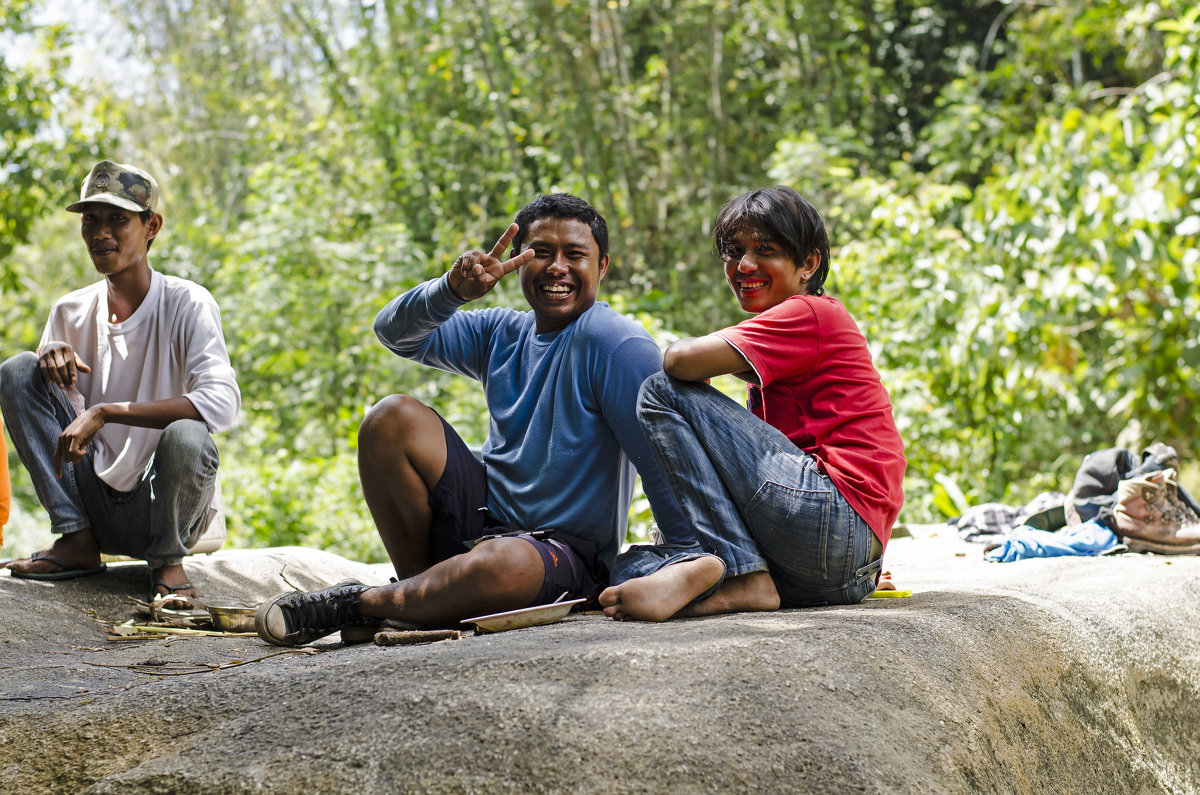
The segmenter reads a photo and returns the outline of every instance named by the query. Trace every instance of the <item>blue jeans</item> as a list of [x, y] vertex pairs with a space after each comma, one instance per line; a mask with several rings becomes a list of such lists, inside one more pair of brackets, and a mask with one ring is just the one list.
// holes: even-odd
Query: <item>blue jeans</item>
[[58, 436], [76, 416], [62, 389], [43, 380], [35, 354], [26, 351], [0, 364], [0, 410], [20, 459], [29, 473], [39, 500], [50, 516], [52, 533], [62, 534], [90, 528], [102, 553], [134, 556], [148, 561], [152, 569], [178, 564], [208, 525], [210, 504], [215, 493], [219, 456], [206, 424], [193, 420], [176, 420], [165, 429], [138, 485], [130, 492], [120, 492], [109, 486], [95, 474], [91, 444], [85, 457], [73, 464], [63, 463], [61, 479], [56, 476], [52, 459]]
[[680, 381], [658, 372], [644, 383], [639, 394], [638, 417], [671, 489], [696, 534], [690, 538], [666, 538], [663, 545], [636, 545], [620, 555], [614, 566], [614, 583], [653, 573], [665, 566], [707, 553], [724, 561], [727, 577], [768, 570], [785, 606], [858, 603], [874, 590], [881, 549], [869, 527], [819, 469], [817, 461], [798, 448], [785, 435], [706, 384]]

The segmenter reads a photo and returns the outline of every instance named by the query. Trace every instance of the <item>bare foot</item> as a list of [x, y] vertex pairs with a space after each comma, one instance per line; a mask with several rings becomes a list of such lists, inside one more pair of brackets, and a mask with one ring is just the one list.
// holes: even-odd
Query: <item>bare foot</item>
[[681, 616], [693, 617], [745, 611], [769, 611], [778, 610], [780, 606], [780, 597], [773, 581], [767, 571], [757, 571], [744, 575], [728, 578], [722, 584], [712, 595], [700, 602], [686, 606], [680, 612]]
[[190, 599], [198, 596], [196, 589], [190, 583], [182, 564], [163, 566], [152, 571], [153, 588], [152, 593], [157, 596], [168, 597], [172, 595], [183, 598], [171, 600], [176, 607], [192, 607]]
[[599, 600], [606, 616], [617, 620], [665, 621], [677, 613], [687, 604], [719, 581], [724, 572], [724, 564], [718, 557], [706, 556], [667, 566], [650, 575], [629, 580], [619, 585], [610, 587], [601, 592]]
[[[69, 564], [68, 568], [77, 569], [93, 569], [101, 565], [100, 551], [89, 528], [59, 535], [45, 553]], [[21, 574], [49, 574], [65, 568], [54, 561], [45, 558], [37, 560], [27, 558], [11, 561], [6, 567]]]
[[890, 571], [883, 571], [880, 575], [877, 585], [876, 590], [881, 591], [897, 590], [892, 578]]

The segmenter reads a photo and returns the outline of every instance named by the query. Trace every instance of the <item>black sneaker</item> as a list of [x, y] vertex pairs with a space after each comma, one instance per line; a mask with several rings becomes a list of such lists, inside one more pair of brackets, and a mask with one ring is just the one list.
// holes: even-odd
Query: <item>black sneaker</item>
[[293, 646], [305, 644], [347, 627], [378, 624], [378, 619], [364, 618], [360, 611], [360, 594], [370, 587], [356, 580], [350, 579], [321, 590], [310, 592], [293, 591], [278, 595], [258, 606], [255, 617], [255, 628], [260, 638], [269, 643], [282, 646]]
[[395, 630], [408, 631], [422, 629], [421, 625], [392, 619], [364, 619], [365, 623], [359, 625], [342, 627], [341, 638], [344, 645], [350, 645], [369, 642], [373, 641], [376, 634], [386, 630]]

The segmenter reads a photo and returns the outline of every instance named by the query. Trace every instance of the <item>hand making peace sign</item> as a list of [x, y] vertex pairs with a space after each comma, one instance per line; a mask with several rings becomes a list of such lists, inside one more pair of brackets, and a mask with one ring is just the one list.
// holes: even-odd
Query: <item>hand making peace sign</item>
[[500, 257], [509, 247], [520, 227], [514, 222], [506, 230], [493, 247], [490, 252], [470, 251], [459, 256], [449, 272], [448, 278], [450, 289], [461, 299], [468, 301], [478, 299], [494, 288], [501, 278], [515, 271], [520, 267], [534, 258], [533, 249], [527, 249], [511, 259], [501, 262]]

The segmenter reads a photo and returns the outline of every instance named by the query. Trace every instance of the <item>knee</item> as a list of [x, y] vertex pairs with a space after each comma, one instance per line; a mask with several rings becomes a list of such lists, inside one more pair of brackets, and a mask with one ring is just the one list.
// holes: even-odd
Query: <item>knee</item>
[[679, 382], [668, 375], [662, 370], [648, 377], [643, 383], [639, 391], [637, 403], [637, 410], [640, 417], [644, 407], [662, 406], [670, 402], [670, 398], [675, 392]]
[[24, 351], [6, 360], [0, 367], [0, 394], [6, 398], [19, 394], [30, 380], [35, 377], [40, 377], [37, 357], [33, 352]]
[[160, 459], [167, 456], [180, 461], [199, 464], [203, 468], [215, 471], [219, 465], [219, 454], [206, 424], [200, 421], [186, 419], [173, 422], [164, 429], [159, 441], [156, 457]]
[[497, 595], [510, 595], [532, 591], [528, 596], [531, 600], [540, 588], [545, 576], [545, 568], [538, 550], [524, 538], [508, 537], [489, 540], [480, 544], [466, 554], [466, 561], [470, 564], [466, 574], [472, 582], [489, 583]]
[[393, 451], [407, 439], [412, 437], [418, 430], [424, 429], [437, 420], [437, 414], [422, 402], [406, 395], [395, 394], [384, 398], [368, 409], [358, 431], [359, 450], [371, 448], [378, 445]]

